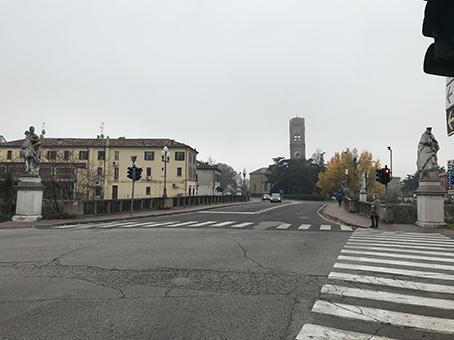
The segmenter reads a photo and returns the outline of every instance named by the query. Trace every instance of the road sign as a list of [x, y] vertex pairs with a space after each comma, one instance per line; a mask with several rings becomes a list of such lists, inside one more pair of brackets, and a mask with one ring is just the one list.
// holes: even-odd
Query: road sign
[[454, 78], [448, 78], [446, 88], [446, 108], [447, 110], [453, 107], [454, 107], [454, 81], [451, 81], [449, 80]]
[[448, 136], [450, 136], [454, 134], [454, 107], [452, 107], [446, 111], [447, 129]]

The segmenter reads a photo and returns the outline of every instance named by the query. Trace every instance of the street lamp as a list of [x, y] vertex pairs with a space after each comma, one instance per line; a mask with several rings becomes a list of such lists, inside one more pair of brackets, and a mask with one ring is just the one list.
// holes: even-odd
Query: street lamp
[[161, 152], [162, 156], [162, 160], [164, 163], [164, 185], [162, 198], [165, 199], [167, 198], [167, 163], [169, 163], [170, 159], [170, 153], [167, 146], [164, 146]]
[[391, 179], [392, 177], [393, 171], [392, 156], [392, 150], [391, 146], [389, 146], [387, 147], [390, 153], [390, 169]]
[[247, 173], [245, 167], [243, 170], [243, 190], [245, 195], [246, 193], [246, 179], [245, 181], [246, 175]]

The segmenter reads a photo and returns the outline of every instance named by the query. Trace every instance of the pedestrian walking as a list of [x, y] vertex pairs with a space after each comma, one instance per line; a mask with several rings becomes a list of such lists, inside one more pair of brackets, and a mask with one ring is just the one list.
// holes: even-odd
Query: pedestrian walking
[[335, 197], [338, 203], [338, 205], [340, 208], [343, 200], [343, 193], [341, 191], [337, 191], [339, 192], [336, 192]]
[[370, 216], [372, 224], [370, 227], [371, 228], [378, 228], [378, 223], [380, 207], [380, 201], [378, 197], [378, 195], [374, 194], [373, 196], [373, 200], [371, 204], [371, 207]]

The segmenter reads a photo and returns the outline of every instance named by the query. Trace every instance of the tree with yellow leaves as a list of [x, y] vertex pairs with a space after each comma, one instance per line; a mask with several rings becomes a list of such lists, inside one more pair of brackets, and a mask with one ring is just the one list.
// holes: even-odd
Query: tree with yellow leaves
[[326, 171], [320, 173], [317, 185], [323, 195], [334, 193], [338, 191], [342, 188], [348, 188], [348, 195], [353, 196], [360, 192], [361, 184], [361, 179], [365, 174], [367, 175], [366, 186], [368, 195], [383, 193], [384, 187], [380, 183], [376, 182], [375, 177], [376, 170], [380, 167], [380, 162], [373, 159], [373, 155], [367, 151], [363, 151], [355, 163], [352, 151], [348, 149], [340, 153], [338, 152], [328, 161]]

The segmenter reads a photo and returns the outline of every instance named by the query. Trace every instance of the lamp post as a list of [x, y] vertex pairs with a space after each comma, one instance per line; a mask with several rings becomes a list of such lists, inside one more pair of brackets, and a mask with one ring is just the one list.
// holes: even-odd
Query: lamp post
[[346, 167], [345, 172], [345, 185], [346, 193], [347, 195], [349, 190], [348, 185], [348, 179], [349, 171]]
[[358, 150], [355, 148], [354, 147], [352, 151], [353, 163], [353, 193], [354, 199], [357, 199], [357, 191], [358, 193], [357, 186], [357, 179], [358, 155]]
[[246, 193], [246, 179], [245, 181], [246, 175], [247, 173], [245, 168], [244, 168], [242, 173], [243, 177], [243, 191], [245, 195]]
[[164, 185], [162, 198], [165, 199], [167, 198], [167, 163], [169, 163], [170, 157], [170, 153], [167, 146], [164, 146], [164, 147], [161, 152], [162, 156], [162, 160], [164, 163]]
[[393, 169], [392, 154], [392, 150], [391, 146], [389, 146], [387, 147], [390, 153], [390, 172], [391, 178], [392, 180]]

